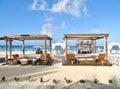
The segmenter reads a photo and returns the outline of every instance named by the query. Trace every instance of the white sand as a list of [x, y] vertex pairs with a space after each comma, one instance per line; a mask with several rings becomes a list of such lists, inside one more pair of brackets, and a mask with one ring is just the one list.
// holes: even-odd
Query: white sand
[[[49, 70], [38, 72], [39, 74], [44, 73], [50, 73], [43, 76], [40, 76], [37, 78], [37, 81], [31, 82], [26, 81], [20, 82], [18, 83], [21, 84], [37, 85], [55, 85], [52, 80], [54, 79], [59, 80], [60, 80], [58, 84], [56, 85], [62, 86], [66, 86], [66, 84], [64, 80], [65, 77], [67, 77], [67, 78], [72, 80], [74, 82], [81, 80], [79, 79], [91, 80], [89, 81], [94, 81], [95, 77], [96, 78], [100, 81], [98, 82], [104, 84], [109, 85], [111, 85], [108, 83], [108, 79], [109, 81], [110, 79], [114, 81], [113, 82], [112, 85], [115, 86], [120, 87], [120, 67], [118, 66], [62, 66], [62, 62], [58, 62], [60, 63], [56, 63], [52, 65], [52, 68], [54, 69], [50, 70]], [[40, 78], [43, 77], [44, 80], [48, 80], [49, 78], [49, 81], [44, 83], [40, 83]], [[30, 52], [26, 52], [26, 54], [33, 54]], [[5, 54], [5, 52], [2, 53]], [[17, 53], [19, 54], [18, 51]], [[58, 59], [61, 60], [63, 59]], [[13, 83], [15, 82], [10, 82]]]
[[[60, 80], [58, 84], [56, 85], [61, 86], [65, 86], [67, 85], [64, 80], [65, 77], [72, 80], [74, 82], [81, 80], [79, 79], [91, 80], [89, 81], [94, 81], [95, 77], [96, 78], [100, 81], [98, 82], [104, 84], [109, 85], [108, 80], [111, 80], [109, 79], [113, 80], [113, 81], [112, 85], [115, 86], [116, 86], [120, 87], [120, 67], [116, 66], [62, 66], [62, 64], [60, 63], [53, 65], [52, 66], [53, 69], [52, 70], [48, 70], [39, 72], [36, 73], [40, 74], [45, 73], [49, 73], [49, 74], [41, 76], [40, 76], [34, 79], [38, 79], [35, 81], [31, 82], [27, 81], [19, 82], [19, 84], [37, 85], [55, 85], [52, 80], [54, 79], [59, 80]], [[44, 81], [50, 80], [48, 82], [40, 83], [40, 79], [42, 76]], [[16, 82], [11, 82], [14, 83]]]

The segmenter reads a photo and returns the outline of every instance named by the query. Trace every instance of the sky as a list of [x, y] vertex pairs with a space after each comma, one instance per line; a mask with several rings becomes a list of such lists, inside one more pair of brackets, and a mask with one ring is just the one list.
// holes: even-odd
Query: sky
[[47, 34], [51, 37], [53, 38], [53, 43], [58, 42], [63, 42], [63, 38], [64, 34], [79, 34], [104, 33], [108, 33], [109, 37], [108, 42], [119, 42], [120, 44], [120, 35], [119, 37], [120, 29], [120, 0], [0, 0], [0, 34], [1, 38], [4, 34]]

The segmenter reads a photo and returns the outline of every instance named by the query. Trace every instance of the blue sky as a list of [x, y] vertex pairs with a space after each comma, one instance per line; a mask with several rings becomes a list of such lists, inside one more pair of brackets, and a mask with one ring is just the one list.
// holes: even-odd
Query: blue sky
[[3, 36], [3, 34], [47, 34], [53, 38], [54, 38], [53, 42], [62, 42], [63, 40], [63, 35], [67, 33], [75, 33], [79, 34], [86, 33], [84, 34], [91, 33], [109, 33], [110, 35], [108, 41], [109, 42], [120, 42], [119, 38], [120, 28], [120, 0], [0, 0], [0, 36]]

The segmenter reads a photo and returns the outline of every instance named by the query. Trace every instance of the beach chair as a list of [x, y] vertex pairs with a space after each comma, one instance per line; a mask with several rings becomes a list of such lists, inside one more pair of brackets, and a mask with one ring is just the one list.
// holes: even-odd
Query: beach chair
[[13, 57], [13, 64], [18, 64], [19, 59], [19, 55], [18, 54], [14, 54], [12, 55]]
[[66, 58], [65, 61], [68, 65], [69, 63], [74, 64], [76, 61], [75, 54], [66, 54]]
[[45, 60], [45, 55], [43, 54], [41, 54], [40, 61], [42, 64], [48, 64], [51, 60], [52, 59], [50, 55], [51, 54], [47, 54], [46, 57], [46, 58]]
[[28, 59], [24, 58], [23, 58], [19, 60], [21, 65], [27, 65], [28, 63]]
[[105, 54], [99, 54], [98, 57], [99, 58], [95, 61], [98, 62], [99, 62], [103, 64], [105, 61]]

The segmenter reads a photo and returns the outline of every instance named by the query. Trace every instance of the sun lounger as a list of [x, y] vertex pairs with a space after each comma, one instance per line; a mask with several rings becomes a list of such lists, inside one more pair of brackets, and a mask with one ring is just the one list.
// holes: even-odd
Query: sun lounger
[[23, 65], [27, 65], [30, 64], [35, 65], [37, 60], [38, 59], [30, 59], [22, 58], [24, 59], [20, 59], [20, 63]]
[[105, 54], [99, 54], [98, 56], [98, 60], [97, 58], [96, 62], [100, 62], [102, 65], [105, 61]]
[[28, 63], [28, 59], [27, 59], [23, 58], [25, 59], [20, 59], [20, 63], [23, 65], [27, 65]]
[[66, 54], [65, 61], [67, 64], [71, 63], [72, 64], [76, 62], [75, 54]]
[[32, 64], [35, 65], [37, 60], [38, 59], [32, 59]]
[[50, 55], [51, 54], [47, 54], [46, 58], [45, 60], [45, 55], [43, 54], [41, 54], [40, 60], [42, 64], [48, 64], [51, 60], [52, 59]]
[[18, 54], [14, 54], [12, 55], [13, 57], [13, 64], [18, 64], [19, 59], [19, 55]]

